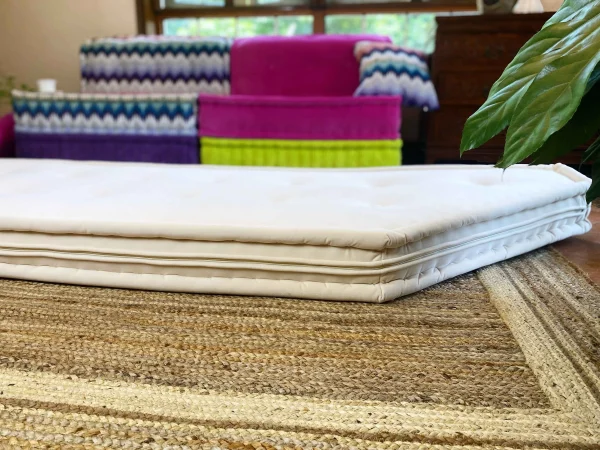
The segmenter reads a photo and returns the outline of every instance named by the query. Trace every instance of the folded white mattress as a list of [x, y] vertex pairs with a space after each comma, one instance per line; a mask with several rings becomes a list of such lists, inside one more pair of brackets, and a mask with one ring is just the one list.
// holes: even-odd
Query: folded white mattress
[[99, 286], [208, 293], [279, 296], [314, 299], [383, 302], [417, 291], [438, 282], [591, 229], [585, 195], [591, 181], [566, 165], [516, 166], [504, 171], [486, 166], [421, 166], [373, 169], [282, 169], [5, 159], [0, 159], [0, 277]]

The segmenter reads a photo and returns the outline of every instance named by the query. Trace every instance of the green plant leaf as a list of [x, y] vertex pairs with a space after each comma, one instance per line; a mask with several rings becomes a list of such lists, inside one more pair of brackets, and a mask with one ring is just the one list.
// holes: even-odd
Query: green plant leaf
[[565, 0], [562, 5], [560, 9], [548, 20], [544, 26], [545, 27], [558, 22], [568, 21], [570, 20], [582, 11], [583, 8], [597, 1], [598, 0]]
[[546, 66], [536, 77], [520, 100], [516, 113], [510, 121], [503, 158], [499, 163], [499, 167], [506, 167], [519, 162], [531, 155], [542, 146], [551, 135], [561, 129], [572, 118], [580, 103], [585, 92], [592, 73], [600, 60], [600, 52], [596, 49], [600, 48], [600, 2], [595, 9], [595, 14], [570, 38], [575, 43], [563, 57], [556, 59]]
[[[462, 154], [466, 151], [480, 146], [499, 133], [509, 125], [523, 97], [529, 90], [534, 81], [545, 68], [555, 61], [581, 48], [581, 41], [585, 39], [594, 25], [589, 22], [596, 19], [600, 10], [600, 4], [593, 1], [567, 1], [559, 11], [544, 28], [527, 42], [491, 89], [489, 97], [481, 108], [466, 121], [460, 148]], [[587, 30], [582, 36], [581, 30]]]
[[576, 112], [566, 125], [551, 135], [548, 139], [532, 156], [532, 164], [548, 164], [553, 162], [560, 157], [581, 146], [593, 138], [596, 133], [600, 128], [600, 114], [597, 113], [600, 102], [600, 84], [596, 84], [583, 98]]
[[[537, 33], [524, 44], [515, 57], [507, 67], [505, 73], [510, 69], [529, 61], [533, 57], [540, 55], [545, 52], [550, 52], [556, 49], [552, 44], [558, 42], [562, 36], [559, 32], [560, 28], [554, 27], [551, 33], [542, 33], [545, 28], [560, 22], [585, 21], [589, 8], [595, 4], [598, 0], [565, 0], [559, 9], [544, 25], [541, 31]], [[562, 30], [568, 32], [567, 27]], [[492, 87], [491, 94], [495, 92]], [[556, 50], [561, 50], [559, 45]]]
[[595, 142], [591, 144], [589, 148], [585, 151], [582, 157], [582, 164], [587, 162], [590, 161], [600, 161], [600, 136]]
[[510, 89], [505, 89], [494, 95], [490, 94], [487, 101], [467, 120], [464, 127], [460, 147], [460, 154], [480, 146], [498, 134], [508, 126], [511, 117], [521, 97], [528, 89], [535, 76], [535, 69], [532, 73], [516, 82], [511, 83]]

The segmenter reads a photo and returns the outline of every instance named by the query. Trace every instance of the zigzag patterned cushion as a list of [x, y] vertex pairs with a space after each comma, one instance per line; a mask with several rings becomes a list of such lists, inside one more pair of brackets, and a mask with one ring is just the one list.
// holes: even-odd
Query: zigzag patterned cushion
[[355, 55], [360, 64], [360, 84], [354, 94], [356, 96], [391, 96], [395, 95], [402, 96], [404, 106], [410, 106], [428, 109], [439, 109], [439, 104], [436, 92], [430, 76], [425, 55], [419, 52], [390, 44], [376, 42], [362, 41], [355, 44]]
[[107, 160], [188, 163], [198, 163], [197, 121], [197, 96], [193, 94], [177, 95], [158, 95], [154, 94], [138, 95], [64, 94], [45, 94], [14, 91], [13, 99], [16, 139], [16, 152], [19, 157]]
[[230, 52], [232, 41], [226, 38], [139, 36], [124, 38], [106, 38], [90, 40], [82, 45], [80, 52], [82, 83], [82, 92], [87, 93], [208, 93], [220, 95], [230, 94]]
[[155, 135], [178, 135], [197, 136], [197, 98], [194, 94], [176, 95], [121, 95], [65, 94], [61, 93], [49, 94], [13, 91], [13, 106], [16, 124], [16, 131], [34, 133], [73, 133]]

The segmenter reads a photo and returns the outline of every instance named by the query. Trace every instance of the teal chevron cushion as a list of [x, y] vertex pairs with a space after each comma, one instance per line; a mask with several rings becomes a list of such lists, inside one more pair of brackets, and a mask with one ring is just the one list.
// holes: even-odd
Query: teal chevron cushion
[[46, 94], [35, 92], [13, 91], [13, 107], [17, 131], [30, 133], [89, 134], [104, 134], [197, 136], [197, 94], [176, 95], [167, 95], [147, 94], [143, 95], [85, 94], [61, 93]]
[[436, 92], [431, 79], [425, 55], [419, 52], [387, 43], [360, 41], [355, 46], [355, 55], [359, 62], [360, 78], [360, 83], [355, 92], [354, 96], [402, 96], [404, 106], [410, 106], [428, 109], [439, 109], [439, 104]]
[[87, 93], [207, 93], [222, 95], [228, 95], [230, 91], [230, 51], [232, 39], [217, 37], [145, 36], [132, 36], [134, 37], [92, 39], [82, 45], [80, 52], [82, 83], [82, 92]]

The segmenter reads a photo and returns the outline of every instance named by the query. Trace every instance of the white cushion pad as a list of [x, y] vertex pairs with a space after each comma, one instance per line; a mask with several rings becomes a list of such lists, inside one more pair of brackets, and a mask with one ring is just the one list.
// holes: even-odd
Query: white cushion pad
[[368, 169], [302, 169], [254, 168], [0, 159], [0, 276], [34, 280], [115, 287], [210, 293], [281, 296], [317, 299], [382, 302], [406, 295], [443, 280], [591, 229], [585, 195], [591, 181], [567, 166], [515, 166], [505, 171], [486, 166], [421, 166]]

